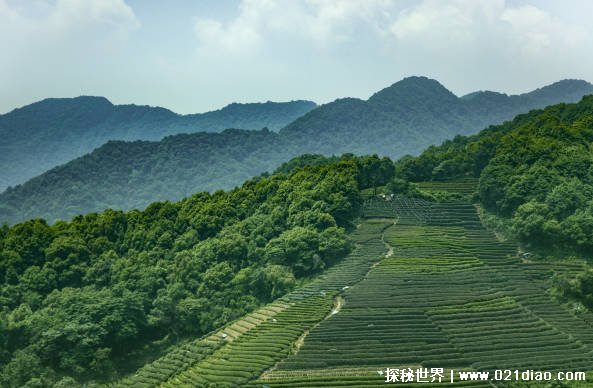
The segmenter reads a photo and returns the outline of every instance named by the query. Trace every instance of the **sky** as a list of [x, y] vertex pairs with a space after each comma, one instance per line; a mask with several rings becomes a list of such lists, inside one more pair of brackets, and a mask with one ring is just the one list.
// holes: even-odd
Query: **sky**
[[198, 0], [0, 0], [0, 114], [47, 97], [104, 96], [114, 103], [162, 106], [179, 113], [197, 113], [219, 108], [232, 102], [286, 101], [304, 99], [325, 103], [341, 97], [365, 98], [407, 76], [422, 75], [437, 79], [458, 96], [477, 90], [491, 90], [513, 94], [526, 92], [564, 78], [577, 78], [593, 81], [593, 0]]

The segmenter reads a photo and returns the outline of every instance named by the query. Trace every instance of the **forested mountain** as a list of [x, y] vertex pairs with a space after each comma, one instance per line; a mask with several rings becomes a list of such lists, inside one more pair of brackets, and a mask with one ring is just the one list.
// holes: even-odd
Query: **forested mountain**
[[59, 222], [50, 227], [42, 220], [31, 220], [12, 227], [0, 227], [0, 386], [7, 387], [78, 386], [88, 380], [108, 381], [137, 368], [146, 355], [187, 336], [200, 336], [292, 290], [299, 282], [333, 264], [352, 249], [344, 230], [352, 227], [361, 202], [360, 190], [372, 184], [384, 184], [394, 176], [393, 164], [389, 159], [344, 157], [340, 160], [299, 168], [299, 161], [287, 172], [252, 180], [229, 192], [199, 193], [177, 203], [163, 202], [153, 203], [145, 211], [113, 211], [77, 217], [70, 222]]
[[572, 251], [582, 254], [593, 255], [593, 96], [586, 96], [578, 104], [560, 104], [517, 116], [514, 120], [499, 126], [492, 126], [473, 136], [467, 137], [459, 136], [438, 146], [430, 147], [418, 157], [404, 158], [397, 163], [398, 174], [403, 178], [414, 181], [441, 180], [468, 176], [479, 177], [478, 198], [486, 209], [508, 221], [517, 237], [527, 243], [547, 250], [560, 249], [565, 253]]
[[25, 184], [6, 191], [0, 196], [4, 199], [0, 205], [0, 220], [11, 220], [41, 217], [53, 222], [57, 218], [66, 219], [78, 214], [110, 208], [121, 209], [143, 208], [158, 198], [165, 200], [179, 199], [191, 194], [198, 188], [209, 191], [232, 188], [240, 182], [273, 168], [287, 153], [277, 134], [266, 129], [255, 131], [229, 129], [219, 133], [201, 133], [170, 136], [158, 142], [142, 141], [129, 142], [111, 141], [91, 153], [32, 179]]
[[[418, 157], [406, 156], [394, 164], [388, 158], [346, 156], [329, 158], [308, 154], [281, 164], [273, 175], [263, 174], [230, 191], [195, 194], [179, 202], [156, 202], [142, 211], [93, 213], [50, 225], [38, 219], [0, 228], [0, 386], [74, 386], [129, 377], [121, 386], [153, 386], [168, 382], [184, 386], [208, 379], [209, 384], [238, 381], [299, 386], [338, 385], [339, 381], [385, 383], [375, 372], [384, 366], [430, 362], [479, 370], [524, 367], [592, 370], [593, 342], [590, 337], [593, 270], [583, 271], [578, 257], [593, 254], [593, 95], [573, 104], [560, 104], [522, 114], [510, 121], [430, 147]], [[188, 151], [180, 160], [187, 162], [198, 153], [228, 152], [248, 160], [254, 148], [266, 163], [282, 150], [283, 135], [269, 131], [226, 130], [219, 134], [197, 134], [169, 137], [161, 142], [138, 142], [138, 166], [119, 158], [131, 143], [111, 142], [78, 161], [85, 164], [107, 152], [114, 166], [126, 169], [117, 179], [122, 186], [132, 173], [137, 179], [153, 154], [152, 169], [164, 168], [163, 157]], [[474, 200], [508, 224], [524, 248], [556, 257], [519, 257], [514, 240], [501, 242], [482, 226], [471, 202], [433, 202], [425, 192], [415, 192], [407, 181], [445, 181], [468, 177], [480, 179]], [[408, 195], [392, 201], [369, 199], [361, 209], [365, 189], [379, 186]], [[158, 173], [162, 185], [153, 189], [164, 191], [174, 182], [165, 178], [183, 165]], [[474, 341], [458, 342], [458, 338], [477, 334], [488, 340], [477, 350]], [[171, 354], [134, 372], [174, 344]], [[247, 320], [233, 321], [271, 301]], [[197, 169], [205, 170], [215, 161], [206, 159]], [[425, 340], [420, 344], [409, 334], [418, 332]], [[201, 136], [192, 149], [187, 147], [195, 136]], [[397, 216], [406, 221], [395, 223], [387, 218]], [[356, 246], [345, 234], [351, 230]], [[516, 355], [518, 337], [522, 354]]]
[[529, 110], [561, 102], [576, 102], [584, 95], [593, 94], [593, 85], [581, 80], [564, 80], [531, 92], [512, 96], [491, 92], [478, 92], [459, 98], [445, 88], [437, 81], [423, 77], [409, 77], [378, 92], [365, 101], [350, 98], [323, 105], [296, 120], [281, 131], [282, 135], [304, 145], [307, 152], [329, 154], [349, 152], [360, 154], [376, 153], [394, 158], [407, 154], [417, 154], [428, 146], [460, 134], [472, 134], [491, 124], [501, 123]]
[[[51, 222], [91, 211], [99, 211], [109, 207], [120, 209], [141, 208], [156, 200], [178, 200], [194, 192], [204, 190], [229, 189], [252, 176], [267, 171], [271, 171], [290, 158], [304, 153], [339, 154], [345, 153], [386, 155], [394, 158], [420, 151], [429, 145], [438, 143], [457, 134], [474, 133], [490, 124], [495, 124], [511, 118], [517, 113], [544, 106], [550, 102], [576, 101], [584, 94], [593, 93], [593, 86], [585, 81], [565, 80], [523, 95], [513, 96], [490, 92], [479, 92], [459, 98], [436, 81], [421, 77], [409, 77], [375, 94], [366, 101], [355, 99], [341, 99], [312, 110], [277, 133], [265, 131], [248, 132], [232, 130], [219, 134], [202, 133], [172, 136], [159, 142], [111, 142], [89, 154], [45, 173], [0, 195], [0, 222], [14, 223], [28, 218], [43, 217]], [[166, 111], [158, 114], [166, 116]]]
[[180, 115], [163, 108], [132, 105], [113, 105], [107, 98], [83, 96], [75, 98], [57, 98], [47, 99], [12, 111], [0, 116], [0, 190], [23, 182], [52, 168], [89, 152], [110, 140], [159, 140], [168, 135], [183, 133], [204, 132], [219, 132], [227, 128], [258, 129], [266, 127], [272, 130], [278, 130], [315, 107], [315, 103], [308, 101], [295, 101], [284, 103], [271, 102], [248, 104], [231, 104], [219, 110], [200, 114]]

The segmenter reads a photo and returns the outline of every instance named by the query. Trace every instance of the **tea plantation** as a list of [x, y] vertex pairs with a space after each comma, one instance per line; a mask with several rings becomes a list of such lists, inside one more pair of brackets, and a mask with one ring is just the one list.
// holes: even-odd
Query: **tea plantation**
[[[271, 304], [204, 338], [183, 345], [163, 358], [143, 368], [119, 385], [136, 387], [151, 386], [352, 387], [364, 387], [385, 384], [385, 368], [444, 368], [444, 375], [449, 377], [449, 371], [492, 371], [496, 369], [529, 369], [545, 371], [593, 371], [593, 314], [570, 309], [548, 296], [549, 282], [554, 273], [579, 272], [582, 263], [529, 259], [518, 252], [516, 243], [498, 241], [492, 232], [483, 227], [473, 205], [465, 202], [434, 203], [418, 199], [396, 197], [391, 201], [375, 199], [366, 201], [360, 225], [351, 235], [357, 246], [351, 254], [315, 280]], [[457, 381], [452, 385], [446, 378], [441, 386], [504, 387], [516, 384], [500, 381]], [[411, 382], [394, 386], [418, 387], [437, 386], [442, 384]], [[587, 386], [581, 382], [566, 386]]]
[[457, 193], [465, 196], [469, 196], [475, 192], [477, 188], [478, 180], [477, 178], [468, 178], [444, 181], [440, 181], [420, 182], [415, 185], [420, 189], [426, 191], [433, 191], [440, 192], [438, 191], [453, 193]]

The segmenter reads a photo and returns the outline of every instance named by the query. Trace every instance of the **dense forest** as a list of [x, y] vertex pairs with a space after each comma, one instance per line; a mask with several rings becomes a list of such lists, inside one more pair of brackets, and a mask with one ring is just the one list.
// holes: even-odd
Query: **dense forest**
[[467, 176], [479, 177], [478, 199], [486, 209], [511, 223], [512, 230], [520, 240], [536, 247], [545, 248], [547, 252], [554, 248], [588, 254], [593, 254], [593, 96], [586, 96], [578, 104], [562, 104], [520, 115], [513, 120], [502, 125], [488, 128], [474, 136], [467, 137], [459, 136], [438, 146], [430, 147], [418, 157], [407, 157], [399, 161], [396, 166], [399, 176], [412, 181], [443, 180]]
[[208, 191], [232, 188], [241, 182], [267, 170], [271, 171], [281, 159], [283, 154], [278, 134], [265, 129], [260, 131], [228, 130], [216, 134], [204, 133], [170, 136], [159, 142], [139, 141], [133, 142], [111, 141], [91, 153], [68, 164], [51, 170], [14, 189], [10, 188], [0, 195], [3, 199], [0, 204], [0, 221], [16, 221], [32, 218], [46, 218], [50, 223], [58, 219], [69, 219], [74, 215], [111, 208], [120, 209], [143, 208], [156, 200], [177, 200], [196, 192], [196, 188]]
[[[584, 94], [593, 93], [593, 86], [585, 81], [565, 80], [523, 95], [511, 96], [490, 92], [478, 92], [459, 98], [436, 81], [421, 77], [409, 77], [377, 93], [367, 100], [341, 99], [312, 110], [277, 133], [264, 130], [249, 132], [229, 129], [220, 134], [204, 133], [170, 136], [158, 142], [110, 142], [90, 153], [0, 194], [0, 222], [14, 223], [31, 218], [42, 217], [52, 222], [58, 219], [66, 220], [76, 215], [111, 208], [126, 210], [144, 207], [157, 200], [178, 200], [194, 192], [228, 189], [257, 174], [275, 169], [283, 162], [302, 153], [340, 154], [344, 153], [385, 155], [396, 158], [408, 153], [420, 152], [426, 147], [458, 134], [474, 133], [488, 125], [502, 122], [521, 112], [551, 103], [577, 101]], [[249, 107], [232, 105], [218, 114], [244, 110]], [[302, 111], [311, 108], [306, 102], [294, 102]], [[287, 109], [294, 105], [282, 105]]]
[[308, 101], [295, 101], [284, 103], [268, 102], [264, 103], [242, 104], [233, 103], [219, 110], [199, 114], [181, 115], [160, 107], [129, 105], [115, 105], [103, 97], [82, 96], [75, 98], [53, 98], [34, 103], [0, 116], [0, 164], [2, 168], [0, 172], [0, 190], [22, 183], [56, 166], [88, 153], [110, 140], [159, 140], [166, 136], [182, 133], [207, 132], [219, 132], [227, 128], [254, 129], [258, 130], [265, 127], [276, 131], [316, 107], [315, 103]]
[[228, 192], [199, 193], [179, 202], [156, 202], [143, 211], [124, 212], [111, 210], [77, 217], [70, 222], [58, 222], [51, 226], [42, 220], [32, 220], [0, 229], [0, 384], [7, 387], [72, 386], [88, 381], [108, 381], [137, 368], [138, 355], [157, 354], [162, 345], [175, 342], [187, 336], [199, 336], [285, 293], [343, 257], [352, 248], [344, 230], [351, 228], [361, 202], [360, 189], [383, 184], [393, 177], [394, 169], [391, 160], [374, 157], [357, 158], [347, 155], [338, 159], [318, 160], [315, 166], [306, 166], [309, 155], [284, 166], [283, 172], [251, 180]]

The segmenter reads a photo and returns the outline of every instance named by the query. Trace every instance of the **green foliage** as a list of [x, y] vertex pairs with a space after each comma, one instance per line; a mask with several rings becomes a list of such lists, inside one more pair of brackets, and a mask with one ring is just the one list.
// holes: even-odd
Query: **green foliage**
[[292, 290], [299, 281], [335, 263], [352, 249], [345, 232], [358, 212], [361, 201], [359, 185], [386, 179], [391, 161], [375, 157], [355, 158], [350, 156], [342, 160], [298, 168], [287, 174], [281, 173], [245, 182], [242, 187], [226, 192], [200, 193], [176, 203], [164, 202], [151, 204], [143, 211], [93, 213], [49, 226], [39, 219], [0, 229], [1, 282], [0, 293], [0, 386], [68, 384], [89, 381], [108, 381], [128, 372], [132, 364], [126, 360], [132, 354], [163, 339], [202, 335]]
[[[19, 168], [40, 173], [52, 166], [70, 161], [0, 194], [0, 222], [14, 223], [33, 218], [45, 218], [50, 222], [108, 208], [127, 209], [142, 209], [152, 202], [165, 200], [176, 201], [198, 191], [229, 189], [265, 171], [289, 172], [298, 167], [335, 161], [336, 157], [326, 158], [320, 155], [373, 154], [395, 158], [408, 153], [417, 154], [428, 146], [459, 134], [472, 134], [488, 125], [502, 122], [530, 109], [564, 101], [576, 101], [585, 94], [593, 92], [593, 86], [583, 81], [565, 80], [531, 93], [513, 96], [482, 92], [459, 99], [436, 81], [421, 77], [410, 77], [380, 91], [367, 100], [340, 99], [313, 110], [313, 104], [300, 101], [284, 104], [231, 105], [223, 110], [202, 115], [179, 116], [163, 109], [131, 106], [113, 106], [105, 99], [48, 100], [0, 117], [0, 133], [5, 140], [19, 133], [19, 144], [35, 143], [31, 139], [44, 139], [32, 149], [13, 146], [10, 152], [0, 152], [0, 163], [6, 172]], [[453, 160], [445, 160], [434, 155], [436, 148], [429, 149], [420, 160], [410, 159], [405, 178], [419, 182], [433, 176], [440, 179], [455, 174], [478, 174], [494, 152], [492, 141], [486, 140], [466, 157], [457, 152], [468, 141], [460, 137], [448, 143]], [[193, 133], [228, 128], [262, 128], [264, 124], [273, 129], [282, 129], [277, 133], [266, 130], [256, 131], [227, 130], [220, 133]], [[0, 190], [8, 184], [23, 181], [32, 175], [17, 177], [3, 184], [0, 173]], [[27, 130], [17, 130], [20, 121], [30, 123]], [[96, 150], [77, 159], [70, 160], [102, 144]], [[281, 165], [286, 159], [307, 153], [302, 157]], [[585, 160], [565, 167], [584, 166]], [[113, 140], [161, 140], [126, 142]], [[367, 185], [376, 185], [369, 175]], [[77, 108], [78, 103], [84, 107], [82, 114]], [[59, 160], [49, 156], [62, 155]]]
[[[356, 245], [353, 251], [319, 276], [303, 284], [295, 290], [207, 335], [174, 347], [165, 355], [116, 383], [116, 387], [196, 386], [265, 386], [267, 382], [254, 382], [255, 378], [270, 370], [294, 350], [311, 329], [327, 318], [332, 310], [336, 308], [336, 300], [341, 300], [346, 284], [351, 287], [366, 276], [372, 265], [376, 264], [386, 250], [385, 244], [380, 238], [381, 232], [394, 223], [386, 220], [361, 220], [359, 225], [348, 235]], [[241, 270], [241, 283], [248, 285], [250, 278], [258, 282], [257, 286], [272, 279], [291, 279], [289, 268], [271, 264], [263, 268]], [[240, 283], [233, 286], [243, 287]]]
[[269, 241], [266, 247], [266, 258], [270, 262], [294, 268], [295, 275], [300, 276], [317, 272], [324, 269], [327, 265], [332, 263], [347, 253], [350, 248], [345, 237], [344, 231], [333, 226], [326, 229], [319, 233], [312, 229], [298, 226], [284, 232], [278, 237]]
[[394, 178], [386, 184], [386, 191], [390, 193], [399, 194], [408, 194], [412, 188], [412, 186], [409, 181], [404, 180], [399, 178]]
[[319, 154], [304, 154], [297, 157], [293, 158], [287, 162], [282, 163], [273, 173], [283, 173], [287, 174], [297, 168], [302, 168], [306, 166], [314, 165], [325, 164], [337, 161], [338, 157], [333, 156], [329, 157]]
[[[429, 368], [433, 365], [448, 369], [489, 371], [492, 378], [495, 370], [559, 370], [588, 371], [592, 368], [591, 313], [583, 310], [579, 316], [553, 300], [545, 292], [551, 272], [570, 273], [581, 268], [577, 260], [531, 261], [518, 256], [515, 241], [500, 242], [482, 226], [473, 206], [467, 202], [430, 202], [397, 196], [388, 207], [383, 200], [375, 201], [373, 219], [363, 219], [356, 233], [365, 233], [360, 246], [360, 254], [373, 254], [379, 259], [358, 282], [340, 283], [349, 285], [341, 294], [334, 313], [314, 326], [297, 348], [249, 386], [308, 387], [331, 387], [342, 386], [371, 387], [385, 384], [385, 375], [376, 373], [389, 365], [418, 365]], [[223, 360], [214, 358], [195, 374], [201, 377], [208, 373], [208, 368], [220, 368], [238, 354], [229, 349]], [[455, 377], [454, 387], [477, 387], [500, 386], [500, 381], [464, 382]], [[593, 273], [579, 281], [579, 287], [590, 294], [593, 290]], [[405, 386], [440, 386], [436, 383], [414, 381]], [[369, 228], [370, 220], [384, 223], [382, 228]], [[536, 381], [529, 387], [549, 386]], [[587, 387], [591, 382], [567, 385]], [[508, 387], [524, 386], [510, 381]], [[173, 376], [170, 386], [180, 381]]]
[[491, 127], [472, 137], [459, 137], [438, 147], [432, 147], [418, 157], [402, 159], [396, 165], [397, 175], [413, 180], [431, 180], [450, 179], [461, 176], [479, 176], [478, 192], [480, 201], [486, 209], [497, 215], [511, 219], [514, 232], [522, 240], [537, 246], [552, 248], [574, 249], [587, 253], [593, 252], [593, 99], [589, 95], [577, 104], [561, 104], [519, 116], [512, 121], [497, 127]]
[[592, 311], [593, 309], [593, 268], [588, 267], [575, 276], [556, 276], [554, 279], [553, 290], [554, 294], [560, 297], [577, 300]]
[[380, 159], [376, 154], [371, 157], [358, 159], [357, 162], [359, 171], [360, 171], [358, 184], [362, 189], [385, 185], [389, 180], [393, 178], [395, 173], [394, 166], [390, 159], [385, 157]]

